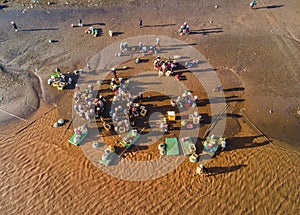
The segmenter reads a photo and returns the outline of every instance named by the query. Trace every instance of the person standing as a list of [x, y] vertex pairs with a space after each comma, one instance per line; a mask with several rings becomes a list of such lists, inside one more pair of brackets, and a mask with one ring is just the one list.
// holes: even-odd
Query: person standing
[[124, 45], [122, 41], [120, 44], [120, 50], [122, 54], [124, 51]]
[[256, 4], [257, 6], [257, 0], [252, 0], [250, 4], [250, 8], [253, 9]]
[[198, 173], [199, 174], [205, 177], [209, 176], [210, 174], [208, 168], [206, 168], [201, 162], [200, 164], [197, 171]]
[[78, 25], [79, 27], [83, 27], [83, 24], [82, 19], [79, 19]]
[[143, 46], [142, 42], [139, 42], [139, 50], [142, 50]]
[[143, 25], [143, 21], [142, 18], [139, 18], [139, 28], [140, 28], [144, 27], [141, 25]]
[[156, 44], [154, 44], [158, 47], [160, 47], [160, 38], [156, 38]]
[[112, 70], [111, 70], [113, 74], [115, 79], [117, 80], [118, 79], [117, 75], [117, 71], [116, 68], [112, 68]]
[[11, 26], [17, 33], [18, 29], [17, 26], [15, 22], [11, 21]]
[[143, 100], [143, 93], [141, 92], [139, 92], [139, 102], [141, 103]]
[[223, 151], [226, 147], [226, 143], [227, 145], [226, 140], [226, 139], [224, 136], [221, 140], [221, 144], [220, 142], [221, 147], [221, 151]]

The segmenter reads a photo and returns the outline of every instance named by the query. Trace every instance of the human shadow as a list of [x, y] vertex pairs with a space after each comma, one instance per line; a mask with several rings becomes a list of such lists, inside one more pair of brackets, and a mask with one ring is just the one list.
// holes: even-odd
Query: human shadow
[[98, 30], [98, 35], [96, 36], [102, 36], [103, 35], [103, 31], [102, 28], [96, 28], [94, 29]]
[[224, 92], [228, 92], [239, 91], [243, 91], [246, 89], [243, 87], [236, 87], [234, 88], [229, 88], [223, 89]]
[[118, 36], [124, 34], [124, 32], [113, 32], [113, 36]]
[[8, 6], [6, 5], [0, 5], [0, 10], [5, 9], [3, 8], [8, 8]]
[[241, 118], [242, 116], [243, 115], [232, 113], [227, 113], [226, 116], [228, 117], [237, 118]]
[[200, 124], [204, 125], [205, 124], [211, 124], [212, 120], [211, 122], [212, 118], [212, 117], [205, 113], [201, 114], [201, 117]]
[[161, 47], [161, 50], [160, 48], [159, 53], [167, 53], [168, 51], [181, 50], [182, 48], [177, 47], [179, 48], [173, 47], [173, 49], [170, 45], [169, 47]]
[[139, 145], [135, 144], [126, 152], [135, 152], [139, 151], [146, 150], [150, 147], [145, 145]]
[[240, 165], [231, 166], [223, 167], [209, 167], [208, 169], [210, 173], [212, 176], [216, 175], [223, 174], [236, 171], [242, 168], [246, 167], [248, 166], [244, 164], [240, 164]]
[[226, 103], [235, 102], [242, 102], [246, 100], [242, 99], [239, 99], [238, 96], [232, 95], [234, 96], [220, 97], [216, 97], [209, 99], [203, 99], [198, 101], [197, 104], [198, 108], [200, 106], [205, 106], [209, 104], [225, 103], [226, 101]]
[[75, 89], [75, 86], [79, 78], [79, 76], [74, 74], [69, 74], [66, 76], [66, 80], [68, 80], [70, 77], [72, 80], [71, 84], [67, 84], [64, 89], [66, 90]]
[[190, 44], [182, 44], [168, 45], [171, 47], [176, 47], [189, 46], [194, 46], [198, 44], [196, 43], [192, 43]]
[[107, 24], [103, 23], [99, 22], [101, 23], [93, 23], [83, 24], [83, 27], [88, 27], [97, 25], [100, 26], [104, 26]]
[[192, 144], [193, 143], [194, 143], [196, 147], [196, 152], [197, 154], [201, 154], [203, 150], [203, 145], [202, 143], [204, 139], [203, 139], [199, 137], [191, 137]]
[[261, 9], [274, 9], [283, 7], [285, 5], [270, 5], [268, 6], [258, 7], [252, 9], [258, 10]]
[[164, 27], [173, 26], [177, 24], [156, 24], [154, 25], [144, 25], [143, 28], [152, 27]]
[[140, 63], [147, 63], [151, 60], [149, 59], [141, 59], [140, 57]]
[[25, 32], [34, 31], [32, 32], [37, 31], [55, 31], [60, 29], [57, 28], [38, 28], [34, 29], [25, 29], [19, 30]]
[[145, 98], [145, 100], [149, 102], [150, 101], [154, 102], [155, 101], [164, 101], [172, 98], [168, 97], [170, 96], [164, 95], [155, 95], [157, 96], [152, 96], [149, 98]]
[[207, 28], [205, 29], [193, 30], [189, 33], [192, 34], [198, 34], [207, 35], [217, 33], [222, 33], [223, 31], [223, 29], [221, 28]]
[[249, 148], [260, 147], [266, 145], [267, 145], [271, 142], [267, 141], [265, 141], [257, 143], [253, 143], [253, 141], [254, 139], [262, 136], [263, 135], [258, 135], [254, 136], [236, 137], [226, 138], [227, 146], [223, 151], [230, 151], [238, 149], [244, 149]]

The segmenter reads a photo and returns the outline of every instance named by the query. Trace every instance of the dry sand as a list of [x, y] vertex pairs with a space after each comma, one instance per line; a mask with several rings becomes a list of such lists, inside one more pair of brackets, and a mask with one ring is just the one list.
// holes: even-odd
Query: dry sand
[[[7, 72], [19, 71], [22, 75], [1, 75], [1, 95], [5, 98], [0, 104], [0, 108], [22, 117], [28, 115], [29, 108], [22, 112], [15, 107], [25, 103], [24, 94], [30, 98], [33, 110], [39, 103], [34, 95], [40, 95], [42, 101], [38, 111], [33, 114], [26, 122], [20, 121], [1, 126], [0, 157], [1, 192], [0, 214], [35, 214], [39, 212], [50, 214], [111, 214], [168, 214], [172, 213], [181, 214], [298, 214], [300, 210], [299, 205], [299, 149], [299, 118], [294, 113], [299, 107], [299, 36], [299, 2], [293, 0], [280, 7], [270, 9], [266, 8], [250, 11], [248, 3], [231, 0], [226, 3], [219, 1], [204, 1], [184, 3], [177, 1], [159, 1], [144, 3], [134, 1], [116, 6], [107, 6], [99, 8], [82, 8], [78, 9], [60, 8], [60, 4], [38, 6], [44, 9], [21, 11], [25, 8], [15, 4], [16, 10], [5, 9], [0, 14], [0, 25], [4, 26], [0, 31], [0, 63]], [[141, 182], [132, 182], [115, 178], [99, 170], [87, 159], [81, 149], [66, 142], [72, 133], [72, 129], [65, 131], [67, 126], [56, 129], [51, 126], [59, 118], [71, 119], [71, 102], [72, 90], [67, 90], [61, 93], [45, 85], [47, 75], [58, 66], [64, 71], [71, 71], [84, 67], [91, 58], [107, 45], [132, 36], [149, 34], [170, 36], [191, 44], [201, 52], [216, 69], [224, 88], [233, 90], [224, 93], [231, 105], [228, 111], [226, 134], [228, 141], [227, 149], [210, 161], [207, 165], [213, 173], [213, 177], [201, 178], [195, 174], [196, 165], [187, 161], [168, 174], [158, 179]], [[71, 23], [76, 23], [79, 18], [84, 18], [84, 23], [98, 23], [104, 34], [97, 39], [85, 34], [83, 28], [69, 28]], [[190, 25], [192, 30], [199, 33], [180, 37], [175, 31], [185, 19]], [[242, 108], [258, 128], [271, 137], [274, 143], [269, 143], [242, 115]], [[126, 158], [144, 157], [147, 153], [133, 150], [126, 154]], [[44, 94], [37, 88], [38, 80], [27, 77], [35, 72], [36, 67]], [[14, 19], [22, 31], [15, 33], [10, 29], [9, 21]], [[258, 7], [280, 5], [280, 2], [260, 1]], [[151, 26], [141, 29], [137, 29], [137, 19], [143, 16], [144, 24]], [[110, 29], [124, 33], [110, 39], [107, 33]], [[1, 121], [7, 120], [7, 114], [0, 112]], [[56, 39], [57, 43], [49, 44], [48, 39]], [[209, 105], [202, 108], [209, 113]], [[10, 91], [6, 91], [6, 84], [11, 87]], [[57, 108], [53, 108], [51, 104], [58, 104]], [[44, 104], [45, 98], [50, 104]], [[220, 5], [217, 10], [213, 5]]]

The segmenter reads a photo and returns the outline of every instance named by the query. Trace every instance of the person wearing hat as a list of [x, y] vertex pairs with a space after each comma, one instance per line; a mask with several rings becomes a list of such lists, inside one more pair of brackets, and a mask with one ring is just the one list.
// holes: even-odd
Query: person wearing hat
[[250, 7], [252, 10], [254, 6], [257, 5], [257, 0], [252, 0], [250, 4]]
[[200, 174], [204, 176], [206, 176], [204, 177], [211, 175], [209, 173], [209, 169], [205, 167], [201, 162], [199, 166], [200, 168]]

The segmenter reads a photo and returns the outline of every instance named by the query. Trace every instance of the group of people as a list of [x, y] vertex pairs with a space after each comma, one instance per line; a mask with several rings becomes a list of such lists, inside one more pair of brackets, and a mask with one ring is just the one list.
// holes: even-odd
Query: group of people
[[74, 138], [74, 142], [75, 144], [79, 144], [83, 134], [88, 132], [88, 128], [86, 124], [83, 124], [82, 126], [75, 128], [74, 129], [75, 136]]
[[[184, 24], [180, 26], [179, 32], [181, 35], [184, 34], [189, 34], [190, 32], [190, 28], [189, 26], [185, 21]], [[95, 36], [99, 35], [98, 34], [98, 30], [92, 27], [91, 27], [87, 29], [86, 32], [87, 33], [93, 34]], [[18, 29], [18, 28], [15, 22], [13, 21], [11, 21], [11, 26], [17, 33]], [[257, 0], [252, 0], [250, 3], [250, 8], [253, 9], [256, 4], [257, 6]], [[143, 28], [143, 19], [141, 18], [139, 18], [138, 23], [139, 28]], [[84, 20], [80, 19], [78, 21], [78, 27], [83, 27], [83, 21]], [[74, 24], [72, 24], [71, 27], [74, 27]]]
[[188, 24], [186, 23], [188, 22], [184, 22], [183, 26], [182, 24], [179, 30], [179, 32], [181, 35], [184, 34], [189, 34], [190, 32], [190, 28]]
[[123, 53], [127, 51], [129, 46], [128, 47], [128, 43], [126, 42], [121, 42], [120, 45], [120, 49], [121, 53]]
[[112, 115], [112, 119], [114, 126], [115, 131], [119, 133], [123, 133], [129, 131], [129, 130], [131, 127], [132, 123], [131, 123], [129, 118], [128, 117], [128, 110], [124, 107], [122, 105], [118, 105], [120, 106], [114, 108], [114, 111]]
[[[134, 98], [128, 93], [126, 93], [126, 88], [128, 84], [125, 80], [117, 77], [117, 71], [114, 67], [111, 71], [115, 77], [111, 79], [110, 88], [114, 91], [115, 95], [113, 99], [113, 104], [124, 104], [116, 106], [110, 113], [115, 129], [118, 133], [122, 127], [127, 132], [134, 124], [133, 118], [140, 116], [140, 112], [145, 108], [141, 104], [143, 100], [143, 94], [139, 93], [138, 98], [139, 102], [135, 103], [133, 102]], [[83, 94], [80, 90], [80, 86], [76, 84], [74, 98], [75, 103], [74, 106], [74, 110], [84, 119], [89, 121], [95, 118], [100, 118], [105, 109], [106, 100], [103, 95], [99, 94], [96, 98], [93, 98], [93, 92], [94, 90], [92, 85], [88, 85]], [[179, 65], [176, 61], [171, 59], [163, 60], [158, 55], [153, 65], [155, 69], [163, 73], [168, 73], [173, 76], [174, 69]], [[196, 103], [199, 97], [195, 96], [192, 96], [191, 92], [186, 91], [180, 96], [175, 100], [170, 101], [173, 107], [189, 107], [191, 106], [196, 107]], [[65, 76], [57, 68], [56, 72], [59, 76], [54, 76], [49, 79], [47, 83], [51, 84], [56, 81], [64, 82], [68, 84], [72, 84], [72, 80], [70, 77], [67, 81]], [[140, 42], [138, 45], [141, 53], [149, 53], [149, 50], [153, 50], [155, 54], [159, 46], [160, 48], [160, 39], [156, 37], [156, 42], [154, 46], [149, 47], [145, 46]], [[197, 169], [198, 173], [206, 176], [210, 175], [209, 170], [201, 163]], [[178, 31], [182, 34], [190, 34], [190, 27], [185, 21]], [[127, 51], [129, 47], [127, 42], [120, 42], [120, 52], [122, 53]], [[90, 27], [84, 32], [97, 36], [99, 31], [96, 28]], [[159, 127], [164, 131], [168, 131], [168, 125], [162, 122]], [[14, 30], [18, 31], [17, 25], [12, 20], [11, 25]], [[249, 4], [252, 9], [258, 2], [254, 0]], [[221, 142], [222, 149], [225, 148], [226, 144], [225, 140]], [[80, 19], [78, 24], [79, 28], [83, 26], [82, 20]], [[142, 19], [139, 19], [139, 27], [142, 28]], [[80, 137], [81, 131], [77, 128], [78, 137]]]
[[93, 95], [94, 89], [92, 85], [88, 85], [85, 89], [85, 92], [82, 93], [80, 90], [80, 86], [77, 84], [75, 85], [74, 102], [74, 109], [80, 117], [88, 121], [90, 121], [96, 117], [100, 117], [102, 112], [104, 111], [105, 101], [106, 101], [103, 96], [99, 95], [99, 97], [95, 99], [94, 100]]
[[91, 26], [92, 27], [90, 27], [85, 30], [85, 34], [86, 33], [93, 35], [95, 37], [97, 37], [99, 34], [99, 30], [98, 29]]
[[140, 113], [146, 108], [140, 104], [143, 100], [143, 95], [141, 91], [137, 97], [138, 101], [134, 103], [134, 100], [136, 100], [130, 93], [126, 92], [126, 89], [127, 85], [122, 85], [124, 86], [119, 87], [114, 96], [112, 102], [112, 107], [113, 107], [110, 112], [110, 115], [114, 124], [116, 132], [117, 131], [121, 133], [120, 130], [121, 127], [121, 131], [127, 131], [130, 129], [130, 125], [134, 125], [135, 123], [133, 118], [138, 117], [142, 114]]
[[105, 110], [105, 106], [106, 100], [103, 95], [99, 94], [97, 98], [94, 99], [95, 111], [95, 118], [99, 119], [102, 115], [103, 111]]
[[59, 68], [56, 68], [54, 73], [52, 73], [51, 72], [50, 77], [47, 82], [49, 83], [47, 84], [54, 86], [59, 88], [57, 89], [62, 89], [66, 86], [64, 85], [71, 85], [73, 81], [71, 77], [67, 77], [67, 76], [63, 74]]
[[120, 46], [119, 52], [115, 53], [116, 58], [117, 57], [120, 57], [121, 55], [129, 50], [137, 50], [136, 48], [139, 50], [140, 54], [145, 55], [150, 55], [157, 54], [160, 48], [160, 38], [156, 38], [156, 40], [154, 44], [150, 46], [145, 45], [141, 42], [140, 41], [137, 47], [136, 47], [134, 46], [129, 46], [128, 42], [121, 42], [119, 48]]
[[160, 56], [159, 55], [156, 59], [155, 61], [154, 59], [154, 65], [153, 63], [154, 69], [155, 69], [162, 73], [167, 75], [168, 76], [173, 75], [174, 68], [175, 69], [178, 65], [178, 63], [174, 60], [161, 60]]
[[194, 97], [190, 91], [185, 91], [182, 95], [177, 97], [176, 100], [171, 100], [171, 105], [174, 107], [178, 106], [180, 108], [184, 108], [184, 107], [188, 108], [192, 106], [192, 107], [196, 107], [197, 105], [198, 97], [196, 94]]
[[129, 81], [124, 81], [126, 80], [122, 78], [118, 78], [115, 70], [113, 70], [114, 78], [111, 79], [110, 84], [110, 88], [115, 94], [116, 96], [118, 93], [118, 91], [123, 90], [123, 92], [128, 85]]

